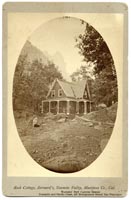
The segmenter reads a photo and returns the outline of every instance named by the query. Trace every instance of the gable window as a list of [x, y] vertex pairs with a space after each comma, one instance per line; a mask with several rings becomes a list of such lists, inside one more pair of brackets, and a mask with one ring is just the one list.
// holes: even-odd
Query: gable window
[[55, 95], [55, 90], [52, 90], [51, 93], [51, 97], [54, 97]]
[[59, 89], [58, 92], [58, 97], [61, 97], [62, 95], [62, 89]]

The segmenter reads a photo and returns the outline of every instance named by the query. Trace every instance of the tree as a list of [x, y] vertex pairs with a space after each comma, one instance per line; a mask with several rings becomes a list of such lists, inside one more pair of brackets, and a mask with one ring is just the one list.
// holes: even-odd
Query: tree
[[82, 66], [74, 72], [72, 73], [70, 77], [71, 77], [72, 81], [75, 82], [85, 79], [89, 80], [88, 81], [88, 83], [90, 90], [90, 94], [93, 99], [94, 93], [94, 85], [93, 72], [92, 74], [93, 68], [92, 71], [90, 69], [91, 65], [90, 63], [86, 66]]
[[56, 78], [62, 79], [63, 78], [61, 73], [55, 65], [54, 63], [50, 62], [46, 65], [42, 63], [42, 61], [35, 60], [30, 63], [27, 58], [27, 56], [25, 56], [21, 55], [18, 60], [14, 76], [13, 87], [13, 106], [14, 110], [23, 109], [23, 110], [27, 110], [38, 111], [38, 106], [41, 102], [42, 99], [45, 99], [51, 83]]
[[96, 94], [95, 93], [95, 98], [96, 102], [103, 102], [107, 104], [109, 106], [113, 103], [111, 102], [116, 102], [118, 98], [117, 81], [116, 72], [113, 59], [109, 49], [107, 45], [101, 36], [93, 27], [88, 24], [86, 24], [86, 26], [84, 34], [80, 34], [78, 38], [76, 40], [76, 47], [79, 48], [79, 53], [83, 56], [83, 60], [87, 63], [92, 63], [93, 66], [94, 64], [94, 68], [93, 72], [95, 79], [95, 83], [94, 83]]
[[[89, 64], [85, 66], [82, 66], [74, 72], [72, 73], [70, 77], [71, 77], [72, 81], [75, 82], [85, 79], [89, 80], [88, 81], [88, 83], [90, 90], [90, 94], [92, 97], [93, 99], [94, 94], [93, 96], [94, 92], [93, 93], [94, 89], [94, 86], [93, 88], [94, 83], [93, 74], [93, 66], [92, 68], [91, 63], [87, 63]], [[90, 69], [91, 67], [92, 71]]]
[[89, 79], [93, 79], [94, 75], [93, 77], [93, 66], [91, 62], [88, 62], [87, 65], [84, 65], [80, 66], [80, 68], [76, 70], [76, 71], [72, 73], [70, 77], [71, 77], [72, 81], [78, 81], [86, 78]]
[[14, 75], [13, 86], [13, 108], [16, 109], [20, 109], [22, 104], [22, 108], [26, 105], [27, 99], [28, 96], [29, 98], [29, 86], [30, 84], [28, 79], [25, 75], [25, 69], [30, 66], [30, 64], [27, 59], [27, 56], [25, 55], [21, 55], [18, 60], [15, 71]]
[[31, 66], [31, 71], [30, 76], [29, 78], [31, 82], [30, 91], [32, 95], [32, 105], [35, 110], [39, 109], [38, 108], [38, 105], [41, 104], [42, 99], [45, 99], [50, 85], [54, 80], [56, 78], [62, 79], [63, 78], [61, 73], [60, 73], [58, 69], [55, 65], [54, 63], [50, 62], [49, 61], [48, 65], [43, 65], [43, 63], [37, 60], [34, 60]]

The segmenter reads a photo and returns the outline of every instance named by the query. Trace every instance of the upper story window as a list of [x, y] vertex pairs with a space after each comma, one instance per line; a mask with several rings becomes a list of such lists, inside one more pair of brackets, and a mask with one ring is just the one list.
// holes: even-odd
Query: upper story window
[[62, 95], [62, 89], [59, 89], [58, 92], [58, 97], [61, 97]]
[[52, 90], [51, 93], [51, 97], [54, 97], [55, 95], [55, 90]]

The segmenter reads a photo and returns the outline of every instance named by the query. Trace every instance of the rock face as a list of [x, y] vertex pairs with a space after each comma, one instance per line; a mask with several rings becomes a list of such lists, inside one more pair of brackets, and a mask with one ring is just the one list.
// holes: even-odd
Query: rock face
[[28, 57], [28, 59], [31, 63], [35, 60], [42, 61], [42, 63], [47, 64], [48, 64], [48, 60], [47, 58], [41, 50], [36, 47], [29, 41], [27, 41], [24, 46], [21, 52], [21, 55], [27, 55]]

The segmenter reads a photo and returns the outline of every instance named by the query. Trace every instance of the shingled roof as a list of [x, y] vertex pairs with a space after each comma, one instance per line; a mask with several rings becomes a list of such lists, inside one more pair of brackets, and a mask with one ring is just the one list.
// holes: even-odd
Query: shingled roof
[[57, 80], [59, 84], [63, 90], [66, 96], [72, 98], [83, 98], [84, 93], [86, 85], [87, 85], [87, 89], [89, 98], [90, 98], [90, 93], [88, 84], [87, 79], [76, 82], [69, 82], [61, 80], [55, 79], [55, 81], [54, 81], [50, 90], [48, 93], [47, 98], [50, 93], [53, 87]]

